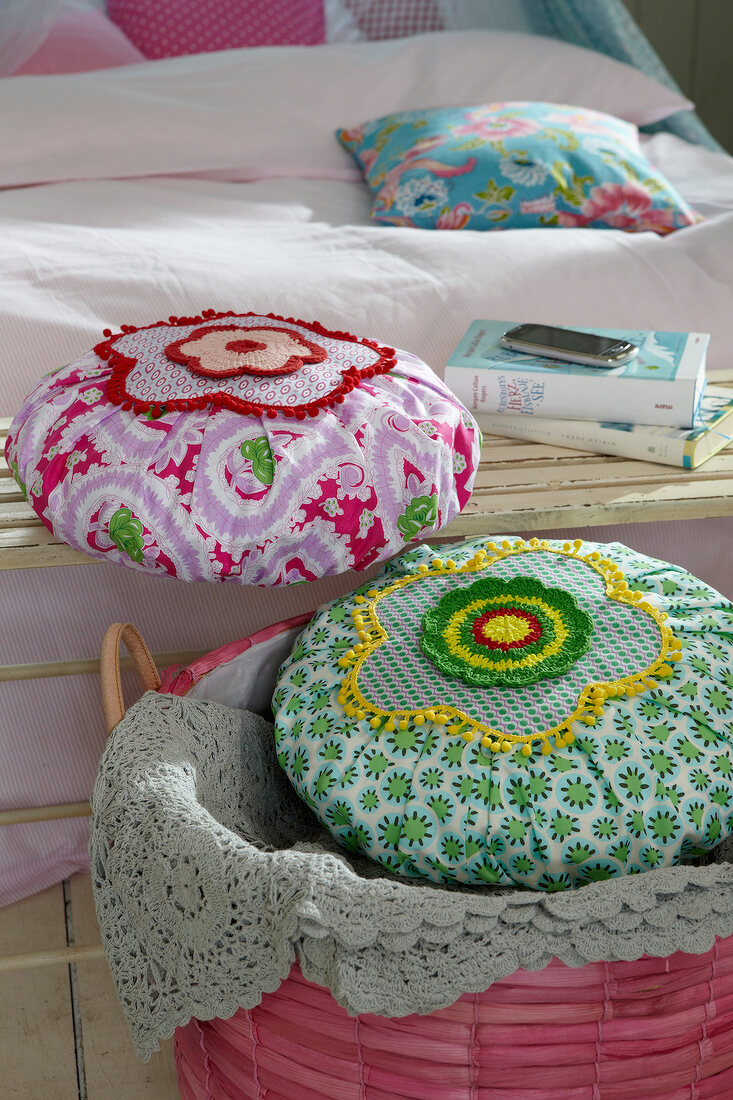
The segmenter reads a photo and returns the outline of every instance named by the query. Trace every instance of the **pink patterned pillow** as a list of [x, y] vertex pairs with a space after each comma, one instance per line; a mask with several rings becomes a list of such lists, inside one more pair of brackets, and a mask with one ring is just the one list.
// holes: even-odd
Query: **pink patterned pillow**
[[91, 11], [69, 11], [57, 18], [41, 47], [17, 69], [13, 75], [46, 75], [79, 72], [115, 67], [144, 61], [145, 57], [102, 12]]
[[438, 0], [386, 0], [343, 0], [344, 5], [353, 16], [359, 28], [367, 39], [374, 40], [405, 37], [426, 32], [439, 31], [445, 29], [438, 5]]
[[325, 20], [322, 0], [108, 0], [107, 9], [110, 17], [147, 58], [160, 58], [235, 48], [274, 45], [313, 45], [325, 42]]
[[470, 415], [428, 365], [410, 353], [309, 322], [272, 314], [205, 312], [194, 317], [171, 318], [140, 328], [125, 324], [115, 336], [108, 328], [94, 350], [40, 380], [15, 418], [7, 438], [6, 458], [27, 500], [54, 535], [96, 558], [185, 580], [268, 585], [289, 584], [365, 568], [444, 528], [468, 502], [480, 455], [480, 431]]

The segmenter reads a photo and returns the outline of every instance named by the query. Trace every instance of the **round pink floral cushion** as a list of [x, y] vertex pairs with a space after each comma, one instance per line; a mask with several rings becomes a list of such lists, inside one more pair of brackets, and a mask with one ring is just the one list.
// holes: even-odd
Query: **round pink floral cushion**
[[174, 318], [142, 328], [124, 326], [75, 362], [41, 379], [12, 423], [6, 450], [8, 462], [33, 508], [54, 535], [91, 556], [189, 581], [228, 581], [264, 585], [291, 583], [364, 568], [443, 528], [463, 507], [470, 495], [480, 450], [480, 434], [472, 418], [426, 364], [411, 354], [310, 323], [277, 316], [205, 312], [199, 317]]

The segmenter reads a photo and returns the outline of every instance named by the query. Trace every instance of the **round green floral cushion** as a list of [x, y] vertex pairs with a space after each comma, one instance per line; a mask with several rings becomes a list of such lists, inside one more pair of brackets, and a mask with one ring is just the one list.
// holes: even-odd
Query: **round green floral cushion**
[[298, 792], [345, 847], [364, 852], [392, 872], [441, 882], [518, 884], [550, 891], [684, 862], [715, 846], [728, 835], [733, 819], [733, 608], [722, 596], [681, 568], [643, 556], [623, 546], [510, 539], [439, 547], [424, 545], [393, 560], [374, 580], [317, 611], [281, 669], [273, 701], [278, 758]]

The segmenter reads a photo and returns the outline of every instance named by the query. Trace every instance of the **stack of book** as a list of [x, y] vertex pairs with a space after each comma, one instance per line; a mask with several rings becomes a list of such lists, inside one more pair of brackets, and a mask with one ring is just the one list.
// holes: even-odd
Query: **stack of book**
[[515, 321], [474, 321], [446, 365], [445, 382], [472, 412], [484, 432], [577, 449], [691, 468], [695, 468], [730, 442], [733, 425], [733, 391], [705, 384], [705, 360], [709, 334], [575, 327], [582, 331], [628, 340], [639, 347], [638, 356], [612, 369], [591, 367], [509, 350], [499, 340]]

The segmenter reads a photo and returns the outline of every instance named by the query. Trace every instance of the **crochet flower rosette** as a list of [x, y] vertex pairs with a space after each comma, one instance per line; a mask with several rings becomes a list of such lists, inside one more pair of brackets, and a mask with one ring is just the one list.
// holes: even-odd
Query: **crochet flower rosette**
[[[665, 624], [666, 615], [629, 588], [617, 566], [597, 550], [583, 555], [580, 539], [559, 549], [536, 540], [487, 544], [459, 568], [454, 560], [439, 557], [385, 586], [358, 597], [352, 617], [359, 641], [338, 662], [347, 672], [337, 699], [348, 717], [367, 715], [374, 730], [429, 721], [470, 742], [477, 738], [489, 752], [509, 752], [517, 743], [526, 757], [536, 750], [546, 754], [575, 740], [571, 727], [576, 718], [594, 726], [607, 699], [643, 691], [673, 673], [669, 661], [679, 660], [681, 644]], [[587, 612], [580, 605], [590, 589], [595, 600]], [[546, 583], [557, 575], [560, 560], [563, 588]], [[456, 580], [479, 575], [481, 579], [457, 586]], [[411, 635], [414, 645], [406, 646], [404, 634]], [[464, 684], [480, 690], [466, 692]]]
[[[472, 883], [517, 881], [547, 889], [671, 863], [705, 841], [700, 825], [710, 807], [684, 810], [684, 800], [695, 793], [684, 766], [686, 755], [699, 767], [702, 749], [690, 758], [689, 701], [705, 674], [685, 660], [691, 647], [685, 615], [667, 608], [649, 560], [622, 547], [609, 548], [534, 539], [480, 542], [405, 554], [368, 585], [318, 613], [283, 668], [274, 701], [280, 760], [297, 789], [336, 835], [398, 873]], [[710, 713], [703, 738], [724, 750], [718, 761], [729, 801], [733, 799], [727, 778], [730, 725]], [[705, 667], [718, 708], [723, 697], [711, 682], [727, 674], [707, 653]], [[730, 610], [715, 619], [715, 627], [730, 650]]]
[[[110, 365], [109, 400], [139, 413], [161, 414], [166, 411], [220, 406], [247, 415], [275, 417], [280, 414], [301, 419], [344, 401], [346, 394], [366, 380], [395, 367], [395, 348], [382, 347], [374, 341], [327, 330], [315, 321], [309, 324], [273, 315], [218, 313], [210, 310], [195, 318], [173, 318], [143, 328], [127, 325], [116, 335], [105, 329], [105, 339], [93, 350]], [[183, 329], [183, 335], [172, 338], [171, 328]], [[298, 373], [296, 378], [283, 377]]]
[[402, 550], [408, 542], [442, 529], [468, 502], [480, 453], [480, 433], [469, 414], [426, 364], [412, 354], [312, 322], [277, 315], [210, 311], [104, 333], [104, 339], [82, 358], [42, 379], [10, 426], [7, 458], [32, 507], [57, 537], [91, 556], [189, 581], [206, 580], [271, 585], [293, 583], [362, 568]]

